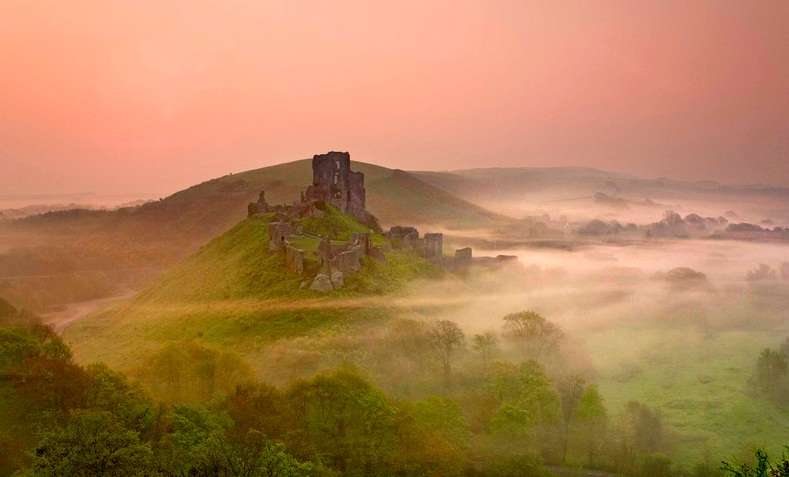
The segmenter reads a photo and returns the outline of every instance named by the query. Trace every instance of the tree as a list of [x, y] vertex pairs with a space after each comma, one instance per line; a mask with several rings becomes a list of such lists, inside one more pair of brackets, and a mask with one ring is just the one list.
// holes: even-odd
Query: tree
[[487, 333], [474, 335], [472, 347], [480, 355], [484, 371], [487, 372], [490, 361], [497, 349], [498, 345], [498, 337], [492, 332], [485, 332]]
[[787, 363], [787, 357], [783, 352], [773, 350], [768, 348], [764, 349], [757, 360], [755, 372], [753, 378], [753, 382], [760, 394], [779, 404], [784, 404], [789, 402], [789, 363]]
[[86, 392], [85, 407], [95, 411], [104, 411], [111, 412], [120, 423], [126, 428], [143, 434], [150, 430], [156, 417], [155, 405], [146, 395], [139, 385], [130, 383], [125, 376], [118, 372], [111, 370], [103, 364], [95, 364], [87, 367], [86, 372], [90, 383]]
[[664, 432], [661, 414], [656, 410], [652, 409], [645, 405], [636, 401], [631, 401], [626, 404], [625, 427], [623, 433], [628, 437], [635, 451], [642, 454], [652, 454], [662, 451], [665, 445], [664, 438]]
[[585, 387], [585, 380], [580, 375], [572, 375], [566, 377], [559, 382], [558, 388], [560, 400], [562, 416], [562, 462], [566, 461], [567, 450], [570, 431], [570, 427], [575, 420], [577, 409], [584, 393]]
[[595, 459], [605, 441], [605, 437], [607, 433], [607, 412], [597, 386], [593, 384], [586, 387], [581, 397], [577, 407], [576, 416], [579, 426], [579, 436], [587, 454], [588, 460], [588, 465], [593, 468], [596, 464]]
[[451, 400], [443, 397], [434, 396], [417, 402], [401, 404], [399, 432], [402, 437], [402, 445], [397, 454], [398, 466], [398, 475], [422, 475], [463, 476], [468, 463], [468, 453], [471, 436], [466, 420], [459, 406]]
[[563, 333], [560, 328], [532, 310], [507, 315], [502, 319], [506, 322], [504, 326], [507, 337], [519, 343], [526, 356], [539, 360], [543, 355], [546, 352], [555, 350], [563, 337]]
[[541, 429], [546, 425], [554, 423], [559, 416], [559, 397], [542, 368], [536, 361], [529, 361], [517, 366], [499, 364], [491, 379], [491, 388], [499, 398], [499, 406], [491, 421], [493, 432], [500, 438], [504, 447], [511, 447], [520, 452], [525, 444], [529, 445], [535, 442]]
[[46, 433], [34, 452], [32, 470], [36, 476], [90, 476], [94, 475], [109, 476], [142, 476], [155, 475], [153, 465], [151, 448], [146, 444], [140, 442], [138, 433], [124, 428], [110, 413], [103, 411], [78, 411], [73, 414], [66, 427]]
[[430, 331], [431, 342], [441, 361], [444, 373], [446, 383], [450, 383], [452, 370], [451, 366], [454, 353], [463, 346], [465, 337], [464, 334], [457, 324], [448, 320], [440, 320], [432, 327]]
[[772, 464], [769, 459], [767, 454], [760, 449], [756, 451], [756, 461], [755, 465], [745, 464], [741, 464], [736, 467], [724, 461], [722, 467], [725, 473], [734, 477], [789, 477], [789, 460], [785, 457], [779, 462]]
[[390, 468], [400, 446], [398, 434], [398, 411], [389, 401], [383, 393], [372, 386], [353, 368], [344, 368], [329, 374], [321, 374], [309, 381], [295, 383], [286, 394], [289, 405], [290, 428], [285, 439], [286, 445], [300, 457], [320, 456], [323, 462], [344, 475], [369, 475], [374, 469], [382, 475]]
[[276, 440], [282, 439], [287, 429], [285, 416], [287, 409], [287, 402], [281, 392], [275, 388], [266, 384], [259, 383], [238, 386], [234, 392], [228, 396], [224, 402], [223, 409], [231, 418], [234, 424], [230, 432], [232, 438], [244, 439], [250, 431], [259, 432], [267, 438]]
[[235, 354], [205, 347], [198, 343], [190, 342], [167, 345], [150, 357], [136, 373], [140, 381], [153, 397], [166, 403], [180, 404], [197, 402], [232, 392], [236, 386], [250, 382], [253, 375], [250, 367]]
[[172, 432], [168, 437], [168, 443], [160, 457], [162, 465], [169, 475], [198, 476], [292, 477], [312, 476], [313, 464], [299, 462], [296, 458], [287, 452], [282, 444], [271, 441], [257, 431], [249, 431], [245, 439], [227, 439], [226, 432], [232, 424], [230, 419], [221, 414], [213, 413], [205, 409], [179, 406], [173, 412]]

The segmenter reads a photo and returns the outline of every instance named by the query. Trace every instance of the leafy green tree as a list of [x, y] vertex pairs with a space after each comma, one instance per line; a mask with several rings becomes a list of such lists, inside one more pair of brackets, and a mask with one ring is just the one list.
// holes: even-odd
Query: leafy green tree
[[560, 328], [534, 311], [526, 311], [507, 315], [503, 318], [504, 322], [505, 336], [519, 344], [526, 357], [538, 360], [542, 358], [545, 353], [556, 350], [563, 337], [563, 333]]
[[25, 360], [14, 375], [14, 383], [17, 392], [31, 410], [37, 410], [41, 412], [50, 411], [65, 415], [70, 409], [85, 408], [88, 387], [90, 386], [90, 380], [83, 369], [70, 361], [65, 361], [61, 359], [54, 359], [42, 354]]
[[766, 348], [761, 353], [757, 360], [755, 372], [752, 380], [758, 391], [762, 395], [779, 404], [784, 404], [789, 403], [789, 365], [786, 354], [782, 352]]
[[559, 398], [549, 379], [536, 361], [528, 361], [516, 367], [500, 365], [492, 377], [491, 388], [498, 397], [500, 403], [491, 423], [492, 430], [501, 440], [505, 447], [514, 447], [516, 454], [522, 451], [524, 447], [535, 443], [540, 432], [546, 425], [555, 423], [559, 416], [560, 409]]
[[565, 376], [566, 377], [559, 381], [558, 386], [562, 417], [562, 448], [561, 461], [565, 463], [567, 454], [568, 443], [570, 435], [570, 429], [575, 420], [579, 405], [584, 393], [586, 384], [584, 378], [578, 375]]
[[722, 462], [722, 468], [726, 474], [735, 477], [789, 477], [789, 460], [785, 457], [775, 464], [771, 463], [768, 456], [762, 449], [756, 450], [756, 460], [755, 464], [741, 464], [736, 466], [726, 462]]
[[576, 413], [578, 433], [581, 444], [585, 450], [588, 460], [588, 466], [593, 467], [597, 465], [596, 459], [602, 451], [606, 441], [608, 418], [606, 409], [601, 395], [596, 385], [593, 384], [586, 387], [579, 401]]
[[[418, 378], [427, 376], [430, 371], [430, 361], [434, 359], [434, 354], [428, 327], [424, 322], [410, 319], [397, 319], [390, 324], [380, 346], [374, 347], [380, 374], [389, 377], [389, 381], [406, 388]], [[433, 379], [432, 372], [429, 378]]]
[[643, 454], [655, 454], [665, 449], [665, 432], [660, 412], [636, 401], [631, 401], [626, 404], [625, 427], [623, 431], [633, 445], [637, 452]]
[[233, 427], [229, 430], [231, 437], [243, 439], [252, 431], [257, 432], [269, 439], [277, 440], [282, 439], [287, 431], [288, 426], [286, 418], [288, 404], [284, 396], [278, 389], [262, 383], [241, 385], [225, 399], [222, 408], [233, 421]]
[[143, 434], [150, 430], [156, 418], [155, 405], [144, 392], [139, 385], [130, 383], [126, 377], [120, 373], [111, 370], [103, 364], [95, 364], [87, 367], [86, 371], [89, 381], [89, 385], [86, 391], [85, 407], [92, 410], [111, 412], [121, 423], [126, 428]]
[[466, 421], [458, 404], [446, 397], [432, 396], [413, 404], [411, 411], [418, 426], [444, 439], [458, 450], [466, 450], [469, 446], [471, 435]]
[[252, 369], [234, 353], [214, 350], [193, 342], [168, 345], [147, 359], [141, 368], [136, 373], [138, 379], [153, 396], [162, 402], [179, 404], [200, 402], [232, 392], [237, 385], [251, 382], [253, 377]]
[[393, 471], [400, 475], [426, 475], [459, 476], [463, 475], [468, 463], [468, 452], [471, 436], [465, 419], [459, 406], [452, 400], [442, 397], [433, 396], [417, 402], [400, 404], [401, 411], [398, 415], [398, 431], [400, 442]]
[[140, 442], [138, 433], [124, 428], [110, 413], [103, 411], [75, 411], [64, 428], [47, 432], [35, 450], [32, 468], [33, 475], [45, 477], [90, 476], [146, 476], [155, 475], [150, 445]]
[[431, 343], [441, 362], [446, 384], [451, 382], [452, 366], [452, 359], [456, 352], [464, 346], [465, 335], [457, 324], [448, 320], [440, 320], [430, 330]]
[[391, 467], [400, 444], [398, 437], [398, 411], [388, 400], [384, 394], [372, 386], [353, 369], [345, 368], [332, 373], [319, 375], [311, 380], [297, 383], [290, 388], [286, 395], [289, 404], [290, 430], [285, 440], [288, 447], [304, 458], [317, 456], [331, 468], [347, 476], [368, 475], [375, 472], [386, 474], [385, 470]]
[[260, 432], [250, 431], [244, 440], [232, 440], [227, 438], [226, 431], [232, 426], [232, 421], [225, 415], [214, 413], [205, 409], [177, 406], [173, 413], [171, 433], [159, 454], [161, 464], [167, 474], [185, 476], [291, 477], [299, 477], [313, 475], [314, 468], [312, 464], [299, 462], [295, 457], [288, 453], [283, 445], [267, 439]]
[[619, 426], [611, 432], [616, 444], [611, 449], [611, 458], [613, 466], [620, 472], [624, 474], [639, 474], [643, 461], [643, 457], [664, 451], [667, 446], [661, 413], [635, 400], [627, 403]]

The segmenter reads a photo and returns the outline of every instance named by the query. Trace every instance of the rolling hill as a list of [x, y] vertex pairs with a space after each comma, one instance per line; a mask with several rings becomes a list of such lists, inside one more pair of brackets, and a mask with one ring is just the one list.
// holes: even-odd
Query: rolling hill
[[[18, 305], [42, 311], [51, 305], [101, 297], [128, 286], [134, 287], [192, 252], [212, 238], [228, 230], [246, 216], [247, 204], [256, 199], [261, 190], [265, 190], [269, 204], [289, 203], [299, 198], [300, 190], [312, 181], [311, 160], [301, 160], [213, 179], [178, 192], [166, 198], [140, 206], [113, 210], [73, 210], [48, 213], [0, 225], [0, 294]], [[354, 161], [353, 168], [364, 173], [367, 192], [367, 207], [384, 226], [396, 224], [454, 228], [485, 228], [508, 223], [509, 219], [461, 199], [406, 172]]]

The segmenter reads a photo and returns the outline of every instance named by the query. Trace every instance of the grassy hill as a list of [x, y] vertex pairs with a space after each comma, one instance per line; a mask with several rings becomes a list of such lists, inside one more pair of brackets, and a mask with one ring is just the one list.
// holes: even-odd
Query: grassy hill
[[[265, 364], [258, 359], [274, 341], [330, 333], [388, 318], [391, 310], [385, 296], [398, 291], [414, 280], [441, 276], [441, 271], [413, 252], [389, 249], [383, 236], [375, 235], [372, 240], [384, 249], [386, 262], [366, 260], [361, 271], [347, 277], [344, 288], [325, 294], [300, 288], [303, 277], [287, 271], [282, 253], [269, 252], [267, 226], [273, 213], [245, 219], [227, 232], [216, 238], [168, 272], [134, 299], [89, 318], [75, 323], [66, 329], [64, 336], [73, 348], [77, 359], [83, 362], [103, 361], [119, 369], [132, 370], [142, 358], [169, 343], [194, 340], [231, 349], [246, 357], [259, 372], [265, 372]], [[325, 217], [304, 219], [303, 225], [307, 230], [329, 232], [337, 239], [348, 237], [351, 232], [366, 230], [364, 226], [331, 207]], [[309, 244], [297, 244], [308, 252], [317, 248], [317, 240], [313, 247]]]
[[[159, 201], [115, 211], [81, 210], [54, 212], [0, 225], [0, 294], [15, 303], [32, 309], [41, 310], [50, 305], [101, 297], [112, 293], [118, 289], [150, 280], [151, 275], [173, 264], [210, 240], [228, 230], [245, 217], [247, 204], [255, 200], [261, 190], [265, 190], [269, 204], [289, 203], [299, 198], [301, 192], [312, 181], [311, 160], [301, 160], [213, 179], [176, 193]], [[354, 169], [365, 173], [369, 210], [377, 216], [383, 225], [399, 224], [410, 225], [430, 224], [435, 227], [487, 227], [507, 223], [508, 219], [458, 198], [407, 173], [360, 162], [353, 162]]]
[[[384, 225], [407, 224], [442, 224], [448, 227], [483, 227], [505, 222], [507, 218], [472, 204], [426, 182], [407, 172], [354, 161], [351, 168], [365, 174], [365, 185], [367, 192], [367, 207]], [[225, 176], [203, 183], [172, 195], [163, 201], [169, 206], [191, 206], [197, 202], [210, 206], [209, 199], [223, 197], [234, 204], [227, 211], [226, 220], [237, 220], [245, 214], [247, 203], [255, 199], [260, 190], [266, 190], [267, 200], [271, 203], [289, 203], [299, 198], [299, 194], [312, 180], [311, 160], [307, 159]], [[155, 203], [144, 207], [156, 207]]]

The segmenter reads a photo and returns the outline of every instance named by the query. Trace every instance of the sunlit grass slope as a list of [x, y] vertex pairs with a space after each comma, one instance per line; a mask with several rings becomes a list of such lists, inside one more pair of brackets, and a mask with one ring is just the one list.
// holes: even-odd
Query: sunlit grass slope
[[[267, 225], [273, 216], [265, 215], [245, 219], [226, 233], [213, 240], [173, 269], [133, 300], [73, 324], [65, 330], [65, 337], [81, 362], [102, 361], [121, 369], [134, 368], [142, 357], [169, 342], [187, 340], [198, 340], [214, 345], [230, 348], [248, 357], [256, 354], [269, 343], [280, 339], [334, 332], [356, 323], [366, 323], [389, 316], [386, 300], [369, 300], [369, 298], [394, 293], [416, 279], [438, 277], [442, 273], [430, 263], [412, 253], [385, 248], [386, 262], [366, 260], [362, 271], [347, 278], [345, 287], [323, 295], [300, 286], [303, 277], [287, 271], [282, 254], [268, 251]], [[323, 218], [305, 220], [304, 229], [341, 239], [349, 237], [351, 233], [366, 230], [363, 225], [333, 208]], [[386, 247], [385, 239], [377, 234], [372, 240]]]

